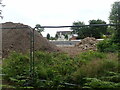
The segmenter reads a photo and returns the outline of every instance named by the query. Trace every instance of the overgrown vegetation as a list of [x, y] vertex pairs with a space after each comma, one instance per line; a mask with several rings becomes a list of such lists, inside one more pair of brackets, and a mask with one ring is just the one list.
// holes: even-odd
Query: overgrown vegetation
[[102, 41], [100, 41], [97, 45], [97, 47], [100, 52], [117, 52], [118, 48], [118, 45], [112, 41], [114, 40], [112, 39], [106, 39]]
[[10, 86], [14, 87], [29, 88], [35, 87], [36, 88], [58, 88], [62, 87], [77, 88], [119, 88], [120, 86], [119, 79], [120, 81], [120, 75], [118, 72], [118, 68], [117, 70], [118, 65], [116, 55], [117, 54], [109, 53], [110, 54], [98, 52], [93, 51], [90, 51], [82, 53], [74, 58], [72, 58], [66, 54], [61, 53], [57, 53], [39, 52], [35, 52], [35, 79], [33, 84], [30, 80], [31, 76], [30, 78], [29, 63], [29, 55], [23, 55], [19, 53], [12, 53], [8, 58], [3, 61], [3, 73], [5, 74], [3, 78], [7, 83], [10, 83]]
[[[34, 82], [31, 81], [31, 75], [30, 68], [29, 55], [25, 55], [18, 53], [14, 52], [7, 58], [3, 60], [3, 74], [6, 74], [2, 77], [4, 78], [3, 82], [4, 81], [8, 83], [4, 83], [3, 87], [18, 88], [45, 88], [67, 88], [65, 87], [72, 88], [88, 88], [95, 89], [99, 88], [110, 89], [116, 88], [116, 89], [120, 88], [120, 73], [118, 69], [119, 64], [118, 61], [117, 54], [119, 47], [119, 34], [117, 31], [112, 39], [106, 39], [97, 44], [98, 51], [90, 51], [84, 52], [73, 58], [63, 53], [52, 53], [44, 52], [38, 51], [40, 52], [35, 52], [35, 63]], [[111, 13], [110, 19], [113, 24], [116, 16], [112, 17], [114, 15], [118, 15], [113, 13]], [[101, 37], [101, 34], [96, 32], [95, 34], [87, 34], [95, 37], [96, 35], [100, 37], [96, 37], [98, 38]], [[79, 23], [74, 22], [74, 25], [84, 25], [84, 23], [83, 22], [79, 22]], [[78, 29], [74, 28], [73, 28], [75, 33], [77, 32], [77, 33], [82, 35], [83, 33], [84, 32], [79, 32], [75, 31]], [[96, 29], [102, 31], [97, 27], [91, 27], [92, 29], [90, 30], [94, 30]], [[98, 23], [94, 23], [97, 21], [93, 20], [90, 24], [100, 24]], [[106, 24], [103, 20], [101, 24]], [[105, 32], [102, 32], [102, 34], [106, 34], [106, 30]], [[101, 30], [105, 30], [108, 28], [104, 27], [105, 28]], [[113, 8], [113, 11], [116, 11], [116, 9]], [[101, 19], [96, 22], [101, 22]], [[79, 28], [82, 29], [87, 29], [88, 27], [86, 28]], [[117, 5], [118, 1], [117, 3], [114, 3]], [[120, 28], [119, 27], [118, 32]], [[81, 37], [84, 38], [84, 36]]]

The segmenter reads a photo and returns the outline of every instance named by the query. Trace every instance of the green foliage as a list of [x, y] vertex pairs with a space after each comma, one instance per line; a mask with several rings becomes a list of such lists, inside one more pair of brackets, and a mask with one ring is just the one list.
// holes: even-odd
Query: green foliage
[[[97, 38], [101, 38], [101, 35], [104, 35], [102, 34], [106, 35], [107, 33], [107, 26], [91, 26], [89, 30], [91, 31], [91, 36]], [[90, 20], [89, 23], [90, 25], [95, 24], [106, 24], [106, 22], [102, 20], [98, 19], [99, 20]]]
[[108, 89], [113, 88], [118, 88], [116, 83], [104, 81], [102, 81], [96, 78], [86, 78], [86, 82], [88, 82], [84, 84], [85, 86], [95, 89], [101, 88], [102, 90], [102, 88], [110, 90]]
[[108, 34], [109, 38], [110, 37], [114, 36], [115, 32], [115, 27], [111, 26], [108, 26], [107, 30]]
[[120, 74], [116, 72], [112, 72], [108, 71], [110, 72], [106, 72], [106, 77], [104, 76], [99, 79], [112, 82], [119, 83], [120, 81]]
[[87, 52], [85, 52], [80, 54], [79, 57], [80, 58], [83, 60], [89, 61], [95, 59], [93, 58], [97, 59], [95, 58], [101, 58], [99, 59], [105, 58], [105, 54], [104, 53], [96, 52], [91, 50]]
[[[100, 86], [101, 85], [100, 87], [107, 87], [105, 83], [110, 87], [109, 85], [111, 82], [116, 84], [116, 87], [120, 86], [118, 79], [120, 78], [117, 72], [117, 61], [113, 59], [113, 60], [108, 59], [108, 58], [107, 54], [98, 52], [90, 51], [82, 53], [74, 58], [71, 57], [66, 54], [62, 53], [53, 53], [43, 52], [37, 51], [39, 52], [35, 52], [35, 77], [34, 84], [29, 80], [31, 79], [29, 70], [30, 66], [29, 61], [29, 56], [20, 54], [15, 52], [11, 54], [11, 56], [4, 60], [3, 63], [3, 73], [6, 75], [2, 77], [8, 82], [11, 83], [11, 86], [25, 88], [34, 87], [39, 88], [43, 87], [44, 88], [59, 88], [68, 87], [72, 88], [75, 87], [79, 88], [79, 86], [84, 87], [82, 88], [88, 87], [92, 88], [97, 87], [97, 85], [99, 84], [98, 82], [94, 80], [91, 80], [91, 83], [84, 79], [86, 78], [98, 78], [98, 81], [100, 81]], [[98, 84], [93, 84], [96, 82], [98, 83]], [[114, 72], [112, 73], [107, 73], [109, 72]], [[107, 80], [104, 82], [102, 81]]]
[[17, 82], [15, 83], [20, 85], [18, 86], [24, 85], [26, 82], [28, 78], [29, 74], [29, 64], [28, 66], [29, 62], [29, 58], [26, 56], [19, 53], [17, 53], [13, 52], [9, 58], [9, 59], [4, 60], [3, 69], [3, 73], [5, 74], [4, 78], [9, 81], [13, 82]]
[[52, 37], [51, 36], [49, 40], [56, 40], [58, 38]]
[[113, 43], [114, 43], [118, 46], [117, 50], [118, 48], [118, 52], [120, 52], [120, 25], [118, 25], [120, 22], [120, 1], [117, 1], [113, 3], [112, 7], [109, 18], [110, 22], [110, 23], [114, 24], [118, 24], [116, 26], [116, 31], [114, 32], [114, 36], [112, 38]]
[[97, 47], [98, 51], [103, 52], [117, 52], [118, 47], [117, 44], [113, 43], [114, 42], [110, 39], [106, 39], [102, 41], [100, 41], [97, 45]]
[[40, 24], [37, 24], [36, 27], [37, 31], [40, 33], [44, 31], [44, 29], [43, 27], [42, 29]]
[[97, 78], [98, 78], [102, 76], [106, 76], [106, 72], [109, 71], [117, 72], [118, 68], [117, 70], [118, 66], [117, 59], [116, 61], [110, 60], [106, 60], [108, 59], [103, 60], [95, 59], [97, 60], [93, 60], [81, 65], [72, 75], [73, 76], [73, 80], [78, 83], [85, 83], [80, 81], [83, 81], [83, 78], [88, 77], [94, 78], [92, 77]]
[[48, 41], [50, 38], [50, 34], [48, 32], [47, 37]]
[[66, 39], [68, 40], [68, 35], [66, 33], [65, 38]]
[[91, 37], [91, 32], [89, 27], [83, 27], [79, 30], [78, 35], [78, 39], [83, 39], [87, 37]]
[[[71, 31], [72, 29], [74, 34], [78, 34], [79, 33], [79, 29], [80, 30], [84, 27], [71, 27]], [[73, 26], [76, 26], [85, 25], [84, 22], [78, 21], [77, 22], [73, 22]]]
[[109, 19], [110, 23], [116, 23], [118, 18], [117, 19], [118, 11], [118, 7], [120, 2], [118, 1], [117, 1], [113, 3], [110, 14]]
[[58, 34], [57, 35], [56, 33], [55, 38], [58, 39]]
[[85, 23], [80, 21], [76, 21], [78, 22], [73, 22], [73, 26], [81, 26], [83, 27], [73, 27], [72, 26], [71, 31], [72, 29], [74, 34], [78, 34], [78, 39], [82, 39], [91, 35], [89, 28], [90, 27], [84, 27], [81, 25], [85, 25]]
[[[71, 30], [73, 30], [73, 33], [78, 34], [78, 38], [82, 39], [86, 37], [90, 37], [101, 38], [101, 37], [104, 33], [105, 36], [107, 33], [107, 26], [101, 26], [103, 27], [99, 26], [83, 26], [81, 25], [85, 25], [84, 22], [83, 22], [77, 21], [79, 22], [73, 22], [73, 26], [81, 26], [83, 27], [72, 27]], [[98, 19], [99, 20], [91, 20], [89, 21], [89, 25], [94, 24], [106, 24], [106, 22], [102, 20]]]

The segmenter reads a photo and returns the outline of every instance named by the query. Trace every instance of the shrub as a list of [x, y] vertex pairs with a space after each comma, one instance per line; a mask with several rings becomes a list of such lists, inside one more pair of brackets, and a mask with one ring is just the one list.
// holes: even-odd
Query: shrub
[[106, 71], [106, 76], [103, 76], [99, 79], [112, 82], [119, 83], [120, 81], [120, 73], [119, 73], [108, 71], [107, 73]]
[[87, 61], [88, 60], [89, 61], [94, 59], [95, 58], [101, 58], [99, 59], [105, 58], [105, 54], [103, 53], [97, 52], [90, 50], [91, 51], [84, 52], [79, 55], [79, 58], [82, 60], [83, 59]]
[[104, 59], [106, 60], [102, 59], [104, 60], [98, 59], [94, 59], [96, 60], [93, 60], [85, 64], [81, 65], [82, 66], [78, 68], [72, 75], [73, 77], [73, 81], [77, 82], [78, 83], [83, 83], [81, 82], [83, 78], [88, 77], [93, 78], [94, 77], [99, 78], [97, 77], [105, 76], [107, 71], [112, 71], [117, 72], [118, 64], [117, 60], [112, 60]]
[[86, 78], [86, 83], [83, 85], [94, 89], [102, 88], [110, 90], [108, 89], [112, 88], [118, 88], [116, 83], [104, 81], [102, 81], [96, 78]]
[[103, 52], [116, 52], [118, 48], [117, 44], [113, 43], [111, 39], [106, 39], [102, 41], [100, 41], [97, 45], [97, 47], [98, 51]]
[[[119, 76], [115, 76], [114, 74], [114, 78], [110, 79], [111, 78], [106, 78], [109, 76], [107, 72], [112, 72], [116, 73], [117, 71], [117, 60], [115, 60], [115, 57], [110, 60], [108, 55], [105, 53], [90, 51], [82, 53], [76, 57], [74, 58], [72, 58], [66, 54], [62, 53], [54, 53], [42, 52], [38, 51], [40, 52], [35, 52], [35, 71], [34, 76], [35, 74], [34, 80], [34, 84], [30, 81], [32, 77], [30, 77], [30, 70], [29, 72], [30, 65], [29, 60], [29, 56], [18, 53], [12, 53], [7, 59], [3, 60], [3, 73], [5, 74], [4, 79], [9, 82], [14, 86], [20, 87], [27, 86], [39, 88], [41, 87], [56, 88], [62, 87], [66, 87], [65, 83], [69, 83], [78, 84], [81, 86], [84, 86], [85, 82], [86, 83], [84, 78], [96, 78], [101, 79], [101, 81], [107, 80], [105, 81], [107, 82], [111, 81], [112, 82], [118, 82], [117, 79], [118, 78], [119, 80]], [[120, 86], [120, 84], [117, 84], [117, 86]], [[71, 85], [70, 87], [72, 87]], [[102, 78], [103, 77], [105, 78]]]
[[5, 74], [4, 78], [9, 81], [12, 81], [12, 83], [15, 83], [20, 86], [25, 84], [29, 76], [29, 65], [28, 61], [29, 63], [29, 58], [25, 55], [21, 55], [23, 54], [13, 52], [9, 58], [4, 60], [3, 65], [3, 73]]

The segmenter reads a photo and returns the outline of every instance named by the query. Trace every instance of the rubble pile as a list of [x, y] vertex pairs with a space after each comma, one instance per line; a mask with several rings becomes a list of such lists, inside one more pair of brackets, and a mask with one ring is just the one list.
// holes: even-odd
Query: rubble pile
[[78, 47], [82, 49], [83, 50], [97, 50], [96, 44], [99, 42], [98, 40], [92, 37], [88, 37], [84, 39], [80, 41], [80, 42], [75, 45], [75, 47]]

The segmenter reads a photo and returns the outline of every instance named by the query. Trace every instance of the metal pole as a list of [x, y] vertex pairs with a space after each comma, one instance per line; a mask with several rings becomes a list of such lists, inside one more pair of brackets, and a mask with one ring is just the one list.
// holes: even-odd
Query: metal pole
[[29, 73], [30, 77], [30, 84], [34, 84], [34, 78], [35, 74], [33, 73], [35, 73], [35, 69], [34, 66], [35, 68], [34, 63], [34, 33], [35, 27], [33, 30], [30, 26], [30, 69], [29, 67], [30, 71], [30, 75]]
[[118, 16], [117, 20], [118, 18], [117, 23], [117, 37], [118, 41], [117, 39], [118, 43], [117, 41], [118, 45], [118, 72], [120, 72], [120, 24], [119, 26], [120, 20], [120, 1], [118, 4]]
[[32, 54], [32, 31], [31, 27], [29, 27], [30, 29], [30, 62], [29, 60], [30, 68], [29, 69], [30, 73], [29, 71], [30, 79], [30, 84], [32, 82], [31, 77], [32, 79], [32, 57], [33, 59]]
[[33, 79], [33, 84], [35, 79], [34, 76], [35, 78], [35, 67], [34, 62], [35, 64], [34, 59], [34, 43], [35, 42], [34, 39], [35, 41], [34, 36], [35, 27], [33, 30], [33, 35], [31, 36], [33, 36], [32, 40], [33, 38], [32, 47], [32, 53], [33, 51], [32, 55], [33, 53], [32, 57], [33, 55], [32, 60], [32, 70], [33, 72], [32, 71]]

